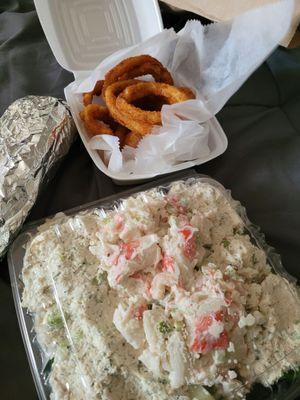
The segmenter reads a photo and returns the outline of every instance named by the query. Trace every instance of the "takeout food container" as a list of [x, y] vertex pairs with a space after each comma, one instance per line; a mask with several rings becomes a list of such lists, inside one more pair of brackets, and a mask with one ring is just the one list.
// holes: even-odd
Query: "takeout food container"
[[[62, 1], [56, 0], [35, 0], [35, 4], [39, 18], [50, 46], [57, 60], [61, 66], [74, 74], [75, 81], [79, 84], [88, 76], [98, 63], [111, 54], [121, 49], [145, 40], [164, 30], [157, 0], [140, 1], [136, 0], [121, 1], [115, 0], [91, 0], [87, 1], [81, 0], [66, 0]], [[120, 184], [127, 184], [148, 179], [158, 175], [158, 172], [152, 173], [130, 174], [121, 172], [113, 172], [107, 168], [98, 151], [91, 149], [88, 145], [89, 138], [78, 115], [83, 106], [76, 96], [66, 87], [66, 97], [68, 102], [80, 136], [87, 150], [97, 167], [104, 173]], [[208, 161], [222, 154], [227, 149], [227, 139], [223, 130], [215, 117], [207, 123], [210, 131], [208, 145], [210, 150], [209, 154], [201, 158], [178, 163], [162, 173], [169, 173], [185, 169]]]
[[[114, 209], [120, 205], [123, 199], [153, 188], [157, 188], [164, 193], [167, 193], [171, 185], [179, 180], [188, 185], [198, 182], [204, 182], [218, 189], [229, 202], [233, 209], [237, 212], [243, 223], [246, 231], [259, 248], [265, 252], [268, 262], [275, 273], [279, 274], [293, 284], [296, 280], [288, 274], [284, 269], [281, 263], [280, 257], [265, 242], [264, 236], [260, 232], [258, 228], [251, 224], [246, 215], [245, 209], [237, 201], [233, 200], [229, 191], [224, 189], [222, 185], [207, 176], [199, 175], [195, 173], [186, 173], [179, 176], [175, 180], [171, 181], [165, 178], [151, 184], [147, 184], [135, 189], [75, 208], [65, 212], [64, 214], [60, 213], [49, 220], [49, 223], [54, 224], [58, 237], [60, 237], [60, 224], [68, 219], [66, 216], [70, 217], [79, 214], [83, 215], [94, 210], [100, 213]], [[31, 239], [38, 233], [38, 229], [46, 220], [41, 220], [26, 227], [10, 248], [8, 259], [9, 265], [9, 269], [13, 293], [19, 323], [31, 369], [40, 399], [45, 400], [50, 398], [51, 389], [45, 375], [45, 370], [49, 368], [49, 361], [51, 361], [51, 354], [45, 354], [42, 350], [38, 343], [34, 329], [34, 315], [30, 315], [21, 305], [22, 292], [24, 287], [21, 274], [23, 266], [26, 246], [30, 243]], [[265, 389], [255, 388], [254, 397], [250, 395], [249, 399], [259, 398], [267, 400], [276, 399], [286, 399], [295, 400], [300, 393], [300, 387], [290, 384], [284, 386], [275, 398], [271, 391], [266, 394]], [[64, 320], [66, 321], [62, 306], [58, 295], [57, 294], [55, 281], [53, 279], [53, 295]], [[72, 349], [72, 340], [69, 329], [65, 326], [65, 340], [70, 343]], [[274, 365], [270, 364], [267, 368], [272, 371]], [[65, 382], [67, 387], [69, 382]], [[80, 381], [80, 385], [85, 384]]]

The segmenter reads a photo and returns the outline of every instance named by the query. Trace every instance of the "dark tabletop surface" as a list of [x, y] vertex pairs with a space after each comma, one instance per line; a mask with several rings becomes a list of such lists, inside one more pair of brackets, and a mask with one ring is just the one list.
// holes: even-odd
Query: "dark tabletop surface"
[[[217, 116], [229, 140], [229, 146], [224, 155], [198, 168], [199, 172], [207, 174], [218, 180], [226, 187], [232, 190], [233, 195], [246, 206], [250, 220], [260, 226], [266, 235], [267, 242], [281, 254], [284, 266], [292, 274], [300, 279], [300, 68], [300, 48], [286, 50], [280, 47], [269, 58], [247, 81], [243, 86], [229, 101]], [[0, 0], [0, 116], [12, 101], [29, 94], [63, 96], [63, 89], [72, 79], [72, 75], [58, 65], [46, 41], [31, 0]], [[40, 196], [28, 220], [32, 220], [94, 200], [125, 189], [114, 184], [96, 168], [78, 138], [61, 165], [55, 177]], [[28, 400], [37, 398], [16, 318], [7, 268], [7, 263], [4, 259], [0, 267], [0, 398], [4, 400], [24, 399]], [[182, 27], [187, 19], [194, 16], [188, 13], [175, 14], [162, 8], [165, 26]]]

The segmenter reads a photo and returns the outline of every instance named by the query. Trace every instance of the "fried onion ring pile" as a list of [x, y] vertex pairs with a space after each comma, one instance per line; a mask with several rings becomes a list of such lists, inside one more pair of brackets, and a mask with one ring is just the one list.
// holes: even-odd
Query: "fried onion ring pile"
[[[165, 104], [174, 104], [196, 98], [190, 88], [175, 87], [172, 76], [166, 68], [157, 60], [149, 55], [141, 55], [125, 59], [113, 68], [105, 75], [105, 79], [97, 82], [92, 92], [83, 93], [83, 103], [85, 107], [79, 114], [87, 131], [90, 135], [96, 135], [103, 134], [117, 136], [120, 141], [120, 148], [126, 145], [133, 147], [137, 147], [139, 142], [144, 135], [150, 134], [154, 125], [161, 125], [161, 107]], [[106, 103], [106, 107], [98, 104], [93, 104], [93, 96], [101, 96]], [[133, 78], [139, 78], [146, 75], [151, 75], [155, 81], [145, 81]]]

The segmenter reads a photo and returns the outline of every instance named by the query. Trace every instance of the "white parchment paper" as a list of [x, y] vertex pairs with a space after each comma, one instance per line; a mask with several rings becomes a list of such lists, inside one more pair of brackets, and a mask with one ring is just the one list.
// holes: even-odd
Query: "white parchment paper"
[[104, 60], [84, 81], [71, 83], [71, 90], [78, 96], [83, 92], [92, 90], [97, 80], [103, 79], [106, 72], [125, 58], [136, 55], [149, 54], [161, 61], [171, 73], [177, 86], [189, 86], [196, 94], [196, 99], [182, 103], [162, 106], [162, 126], [154, 128], [152, 134], [145, 137], [136, 149], [125, 147], [122, 153], [119, 149], [118, 138], [107, 135], [94, 136], [88, 144], [92, 149], [103, 150], [103, 157], [109, 169], [114, 172], [121, 171], [131, 173], [168, 172], [171, 167], [185, 161], [200, 159], [210, 154], [209, 139], [210, 132], [208, 120], [217, 113], [251, 74], [269, 55], [285, 35], [289, 28], [294, 8], [294, 0], [284, 0], [246, 13], [229, 22], [222, 22], [204, 26], [199, 21], [189, 21], [177, 35], [173, 29], [168, 29], [138, 45], [118, 51]]

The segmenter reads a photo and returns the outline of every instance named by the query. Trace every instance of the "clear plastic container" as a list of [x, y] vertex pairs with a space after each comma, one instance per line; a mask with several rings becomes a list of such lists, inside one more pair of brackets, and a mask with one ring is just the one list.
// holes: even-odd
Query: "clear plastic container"
[[[264, 237], [257, 228], [250, 223], [246, 215], [245, 209], [238, 202], [233, 200], [229, 191], [225, 190], [219, 183], [208, 177], [196, 174], [188, 173], [179, 176], [171, 181], [166, 178], [151, 184], [145, 185], [136, 189], [70, 210], [64, 213], [59, 213], [47, 222], [47, 226], [43, 225], [44, 221], [39, 221], [27, 227], [11, 246], [8, 257], [10, 273], [16, 309], [25, 346], [39, 396], [43, 400], [49, 398], [51, 389], [46, 377], [47, 369], [51, 369], [52, 357], [52, 343], [42, 349], [39, 344], [34, 331], [34, 317], [39, 318], [39, 314], [31, 315], [22, 307], [21, 302], [23, 288], [22, 272], [26, 247], [29, 245], [38, 232], [46, 232], [50, 225], [53, 227], [53, 236], [60, 238], [60, 246], [68, 253], [72, 254], [70, 247], [64, 247], [65, 224], [70, 228], [69, 233], [76, 232], [78, 221], [76, 216], [88, 216], [92, 213], [104, 216], [112, 210], [122, 209], [122, 200], [132, 196], [137, 196], [142, 193], [153, 188], [157, 189], [164, 197], [179, 179], [186, 187], [191, 187], [196, 183], [205, 183], [220, 192], [240, 220], [243, 228], [256, 246], [265, 252], [268, 263], [274, 272], [284, 278], [286, 289], [295, 297], [295, 301], [298, 306], [295, 313], [300, 309], [299, 301], [294, 288], [295, 279], [288, 274], [282, 266], [279, 256], [265, 242]], [[58, 314], [51, 314], [50, 326], [60, 325], [64, 344], [70, 355], [70, 362], [75, 370], [79, 370], [80, 382], [74, 382], [66, 376], [66, 390], [77, 390], [84, 392], [87, 399], [94, 398], [95, 383], [90, 381], [89, 369], [85, 367], [85, 356], [81, 345], [96, 339], [84, 330], [79, 334], [77, 324], [74, 325], [70, 311], [71, 299], [80, 285], [71, 288], [66, 296], [61, 278], [52, 268], [51, 263], [46, 263], [51, 281], [51, 290], [53, 294], [53, 305], [58, 309]], [[271, 372], [279, 361], [274, 357], [268, 366], [262, 373]], [[43, 342], [48, 342], [52, 334], [51, 329], [45, 337], [38, 331], [38, 339]], [[88, 282], [93, 278], [88, 272], [81, 276], [79, 271], [72, 271]], [[55, 250], [50, 248], [48, 261], [50, 257], [55, 257]], [[47, 311], [47, 304], [43, 305], [43, 295], [40, 300], [43, 309]], [[99, 366], [94, 366], [99, 374], [104, 370]], [[62, 352], [57, 348], [53, 350], [56, 356]], [[100, 324], [105, 324], [105, 320], [97, 317]], [[234, 389], [233, 393], [237, 393], [242, 388], [238, 387]], [[281, 399], [282, 397], [266, 397], [259, 398], [268, 399], [275, 398]], [[70, 268], [75, 268], [75, 263], [71, 260]], [[82, 336], [80, 344], [78, 344], [78, 335]], [[106, 359], [104, 355], [94, 359]], [[79, 306], [77, 312], [81, 312], [83, 307]], [[85, 242], [76, 246], [86, 246]], [[287, 397], [293, 400], [297, 397]], [[290, 352], [284, 356], [289, 357]], [[86, 225], [81, 227], [86, 230]], [[34, 278], [39, 280], [38, 275]], [[49, 314], [47, 320], [49, 325]]]

